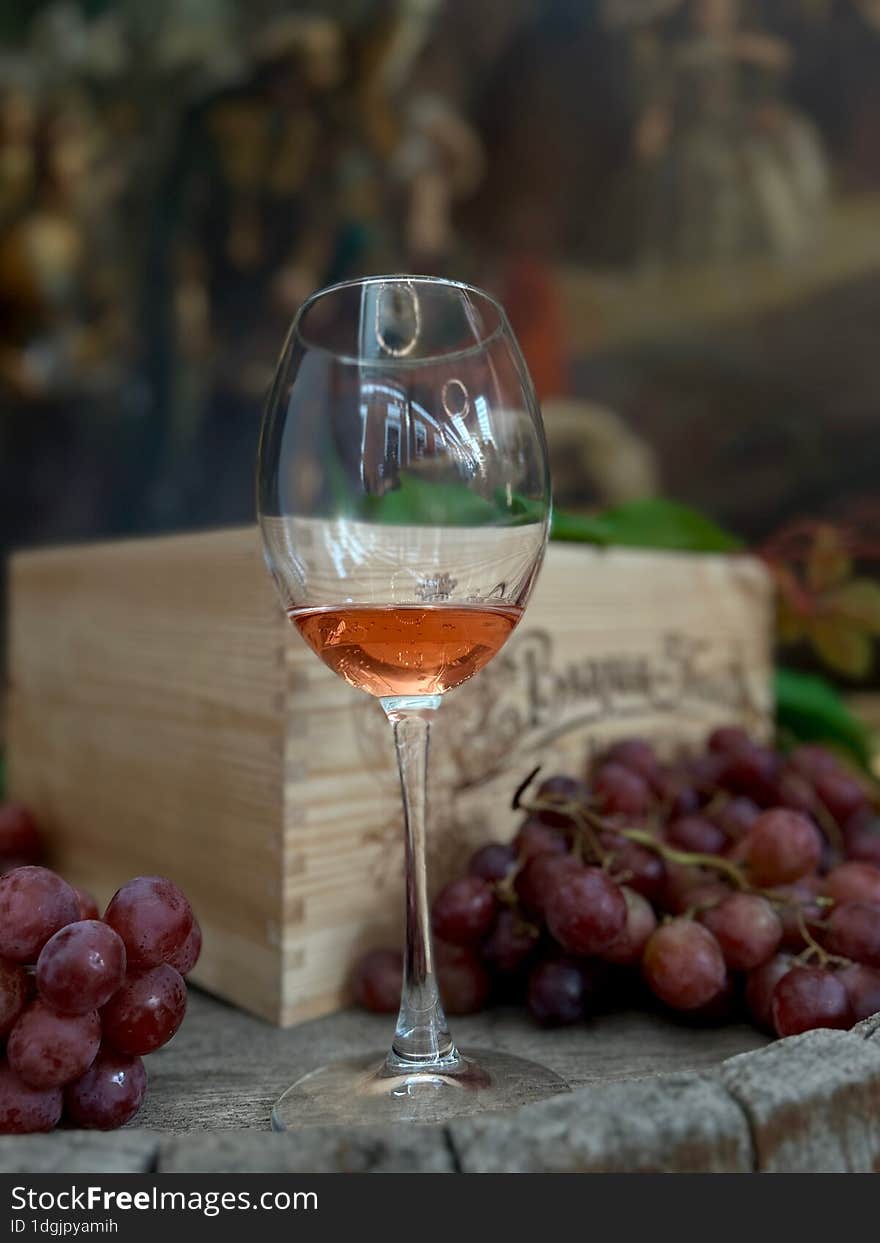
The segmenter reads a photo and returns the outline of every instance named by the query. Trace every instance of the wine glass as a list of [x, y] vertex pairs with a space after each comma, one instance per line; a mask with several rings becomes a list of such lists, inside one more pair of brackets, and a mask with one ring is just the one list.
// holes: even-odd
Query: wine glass
[[275, 1129], [316, 1121], [432, 1120], [544, 1096], [567, 1085], [549, 1070], [494, 1051], [461, 1054], [450, 1036], [435, 975], [426, 874], [426, 777], [430, 724], [444, 694], [479, 672], [501, 649], [522, 616], [544, 555], [551, 510], [546, 444], [534, 389], [504, 312], [494, 298], [464, 283], [424, 277], [388, 276], [353, 280], [316, 293], [300, 308], [283, 349], [263, 420], [258, 459], [258, 510], [266, 557], [289, 619], [318, 657], [349, 684], [377, 698], [393, 728], [404, 807], [406, 859], [406, 940], [401, 1007], [391, 1050], [324, 1067], [297, 1081], [278, 1101], [272, 1114]]

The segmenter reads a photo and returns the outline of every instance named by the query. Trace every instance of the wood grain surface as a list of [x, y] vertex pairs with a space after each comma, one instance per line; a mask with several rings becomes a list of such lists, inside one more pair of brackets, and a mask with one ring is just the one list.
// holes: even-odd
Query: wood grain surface
[[[242, 1006], [283, 1025], [334, 1010], [346, 1002], [351, 961], [367, 946], [400, 939], [403, 858], [400, 798], [389, 729], [377, 704], [328, 671], [287, 624], [262, 561], [255, 528], [28, 553], [11, 562], [9, 770], [10, 793], [33, 808], [51, 843], [55, 867], [106, 901], [121, 882], [140, 873], [170, 874], [190, 896], [206, 934], [196, 980]], [[449, 695], [436, 719], [432, 748], [431, 876], [435, 886], [457, 871], [469, 850], [489, 838], [509, 838], [515, 830], [510, 795], [531, 767], [579, 772], [589, 750], [625, 733], [652, 736], [667, 750], [700, 741], [714, 725], [737, 720], [761, 734], [770, 716], [770, 588], [763, 568], [749, 557], [700, 556], [552, 545], [526, 617], [504, 650], [476, 679]]]
[[849, 1032], [819, 1031], [773, 1043], [746, 1025], [707, 1029], [678, 1023], [663, 1015], [633, 1012], [603, 1016], [561, 1031], [540, 1031], [520, 1012], [497, 1010], [455, 1021], [460, 1044], [504, 1049], [545, 1063], [565, 1078], [573, 1090], [524, 1107], [462, 1119], [445, 1126], [362, 1128], [315, 1126], [278, 1136], [269, 1131], [270, 1104], [291, 1080], [322, 1062], [385, 1046], [390, 1034], [389, 1019], [346, 1010], [284, 1032], [192, 989], [187, 1021], [168, 1047], [148, 1059], [150, 1082], [146, 1105], [134, 1123], [113, 1135], [60, 1131], [47, 1136], [0, 1137], [0, 1173], [83, 1172], [628, 1172], [867, 1172], [880, 1170], [880, 1014]]

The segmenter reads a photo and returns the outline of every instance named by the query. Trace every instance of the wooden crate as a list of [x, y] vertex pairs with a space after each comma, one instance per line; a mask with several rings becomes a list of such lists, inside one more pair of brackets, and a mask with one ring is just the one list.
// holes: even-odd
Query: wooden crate
[[[12, 558], [10, 599], [9, 784], [13, 796], [31, 805], [50, 836], [56, 867], [106, 900], [122, 880], [139, 873], [169, 873], [190, 894], [205, 930], [205, 949], [196, 977], [206, 988], [283, 1025], [342, 1004], [351, 960], [362, 947], [396, 934], [401, 904], [401, 811], [389, 729], [377, 705], [328, 672], [287, 625], [264, 568], [255, 528], [28, 553]], [[513, 833], [510, 794], [524, 773], [537, 763], [577, 772], [590, 746], [630, 732], [649, 735], [669, 746], [697, 742], [714, 724], [736, 720], [761, 733], [769, 723], [770, 586], [760, 565], [749, 558], [658, 554], [554, 544], [524, 621], [503, 653], [479, 677], [449, 697], [438, 717], [432, 756], [433, 876], [438, 882], [460, 863], [464, 845]]]

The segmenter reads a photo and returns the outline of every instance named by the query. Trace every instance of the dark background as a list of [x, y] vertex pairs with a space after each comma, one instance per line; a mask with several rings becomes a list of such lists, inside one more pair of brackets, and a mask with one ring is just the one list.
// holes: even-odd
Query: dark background
[[835, 515], [876, 522], [877, 418], [880, 366], [880, 1], [864, 0], [341, 0], [308, 6], [227, 0], [5, 0], [0, 30], [0, 547], [251, 520], [251, 464], [263, 395], [288, 322], [304, 295], [331, 280], [388, 269], [453, 274], [488, 286], [507, 303], [542, 398], [555, 457], [558, 500], [577, 508], [658, 492], [694, 504], [754, 542], [793, 517]]

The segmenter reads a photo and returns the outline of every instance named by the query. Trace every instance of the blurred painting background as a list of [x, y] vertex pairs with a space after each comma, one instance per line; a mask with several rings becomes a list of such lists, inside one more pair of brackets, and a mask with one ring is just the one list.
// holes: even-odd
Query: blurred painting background
[[3, 0], [0, 36], [0, 552], [34, 543], [250, 521], [253, 512], [251, 466], [263, 396], [291, 314], [314, 287], [370, 271], [405, 270], [453, 275], [490, 287], [506, 303], [545, 405], [558, 501], [574, 509], [660, 493], [694, 505], [754, 542], [799, 515], [854, 520], [880, 530], [877, 490], [880, 339], [880, 0], [316, 0], [307, 6], [270, 0]]

